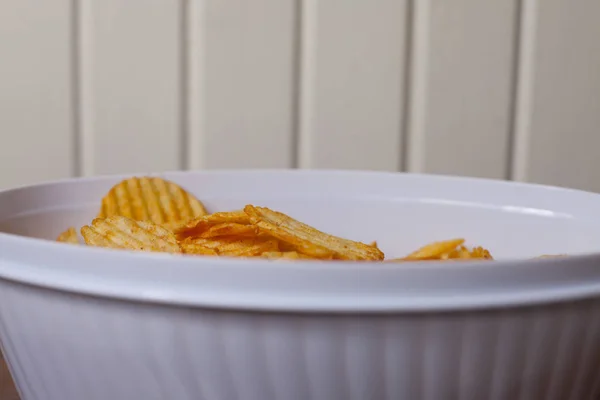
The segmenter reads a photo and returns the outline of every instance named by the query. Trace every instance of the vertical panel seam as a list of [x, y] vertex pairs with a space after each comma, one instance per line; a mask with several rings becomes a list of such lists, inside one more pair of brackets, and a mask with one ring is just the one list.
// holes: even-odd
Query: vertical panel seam
[[315, 46], [317, 37], [315, 37], [318, 21], [316, 0], [300, 0], [300, 10], [299, 21], [301, 24], [299, 29], [301, 35], [300, 39], [299, 60], [300, 64], [299, 69], [299, 75], [298, 96], [299, 100], [298, 109], [298, 130], [297, 162], [299, 168], [306, 168], [310, 167], [312, 157], [310, 153], [312, 148], [310, 127], [309, 125], [313, 115], [313, 106], [312, 102], [316, 101], [314, 97], [315, 71], [316, 67], [314, 57], [316, 57], [314, 46]]
[[72, 89], [73, 125], [75, 132], [76, 172], [77, 176], [89, 176], [94, 174], [94, 152], [93, 109], [91, 92], [92, 67], [93, 45], [90, 34], [92, 20], [89, 0], [72, 0], [71, 6], [73, 11], [72, 18], [73, 23], [72, 38], [72, 81], [73, 85]]
[[178, 112], [179, 116], [179, 156], [178, 164], [180, 169], [188, 170], [190, 167], [189, 153], [187, 149], [190, 147], [190, 143], [189, 120], [188, 116], [189, 112], [189, 96], [188, 92], [189, 88], [189, 31], [187, 15], [189, 11], [189, 0], [179, 0], [179, 14], [178, 18], [179, 22], [178, 42], [179, 54], [179, 69], [178, 86], [179, 108]]
[[406, 133], [406, 170], [412, 172], [422, 172], [424, 168], [425, 158], [424, 150], [426, 109], [427, 71], [429, 44], [430, 14], [431, 0], [414, 0], [411, 6], [410, 14], [412, 19], [411, 24], [411, 29], [409, 65], [409, 83], [406, 89], [408, 102], [406, 121], [407, 126]]
[[531, 124], [533, 101], [534, 70], [537, 20], [537, 0], [521, 0], [519, 4], [517, 55], [515, 61], [513, 106], [510, 139], [510, 164], [508, 173], [509, 179], [521, 181], [527, 180], [530, 138], [531, 134]]
[[185, 83], [187, 87], [184, 94], [186, 107], [185, 117], [186, 121], [185, 156], [187, 169], [198, 169], [204, 166], [203, 154], [204, 148], [204, 126], [203, 116], [205, 104], [203, 102], [205, 88], [203, 82], [205, 71], [202, 67], [202, 62], [198, 53], [203, 51], [198, 47], [204, 45], [203, 39], [201, 35], [203, 27], [198, 26], [200, 21], [204, 14], [205, 0], [182, 0], [188, 3], [185, 10], [186, 23], [185, 21], [184, 43], [186, 56], [185, 63]]
[[83, 175], [83, 141], [81, 129], [80, 88], [80, 65], [79, 61], [80, 37], [80, 0], [71, 0], [70, 5], [71, 9], [70, 50], [70, 61], [71, 73], [70, 80], [71, 84], [70, 115], [72, 123], [72, 158], [73, 158], [71, 175], [78, 177]]
[[513, 149], [515, 141], [515, 131], [516, 103], [518, 87], [518, 80], [520, 57], [519, 50], [520, 52], [522, 9], [524, 0], [515, 0], [514, 24], [512, 50], [511, 77], [509, 100], [509, 107], [507, 140], [507, 144], [505, 174], [505, 179], [512, 180], [514, 155]]
[[293, 168], [299, 168], [300, 134], [301, 90], [302, 68], [302, 51], [303, 25], [302, 14], [303, 0], [295, 0], [294, 5], [293, 28], [293, 49], [292, 70], [291, 99], [291, 106], [292, 110], [291, 115], [291, 150], [290, 148], [291, 155], [289, 165]]
[[414, 33], [413, 14], [415, 0], [406, 0], [405, 9], [405, 34], [404, 47], [402, 50], [404, 54], [403, 67], [401, 74], [401, 97], [402, 101], [400, 113], [400, 157], [398, 165], [398, 170], [404, 172], [408, 170], [409, 123], [409, 117], [411, 98], [410, 93], [412, 68], [411, 70], [413, 51], [413, 37]]

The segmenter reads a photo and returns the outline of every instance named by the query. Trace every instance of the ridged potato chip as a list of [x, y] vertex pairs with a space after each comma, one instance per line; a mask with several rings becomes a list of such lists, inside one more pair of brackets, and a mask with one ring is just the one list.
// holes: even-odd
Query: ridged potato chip
[[65, 243], [74, 244], [80, 244], [76, 229], [74, 227], [70, 227], [65, 231], [60, 234], [57, 238], [56, 241]]
[[185, 225], [175, 230], [176, 235], [180, 240], [189, 237], [196, 236], [200, 236], [213, 227], [217, 225], [229, 224], [244, 225], [251, 225], [250, 219], [244, 211], [238, 210], [239, 211], [225, 212], [219, 212], [199, 217], [189, 222]]
[[493, 259], [489, 251], [482, 247], [476, 247], [470, 250], [462, 244], [465, 241], [462, 239], [453, 239], [451, 240], [431, 243], [422, 247], [408, 256], [401, 258], [386, 260], [386, 262], [426, 261], [437, 260], [445, 261], [484, 260], [491, 260]]
[[465, 242], [465, 239], [452, 239], [450, 240], [435, 242], [426, 245], [415, 251], [404, 258], [405, 261], [418, 260], [429, 260], [439, 258], [446, 253], [448, 253], [454, 250]]
[[211, 227], [202, 233], [199, 237], [204, 238], [208, 238], [228, 236], [247, 237], [254, 237], [258, 235], [258, 228], [253, 225], [245, 225], [237, 223], [222, 223]]
[[271, 259], [277, 259], [296, 260], [301, 259], [318, 260], [314, 258], [294, 251], [280, 252], [282, 251], [273, 251], [271, 252], [266, 252], [261, 254], [261, 257]]
[[206, 210], [203, 205], [198, 199], [175, 183], [156, 177], [134, 177], [122, 181], [115, 185], [102, 200], [98, 218], [105, 218], [113, 216], [122, 216], [139, 221], [148, 221], [161, 226], [173, 229], [185, 224], [194, 219], [207, 214]]
[[188, 238], [181, 242], [181, 245], [184, 250], [194, 245], [211, 249], [217, 252], [218, 255], [225, 256], [253, 257], [258, 256], [266, 252], [279, 251], [279, 246], [277, 240], [270, 238], [263, 238], [223, 237], [221, 238], [213, 238], [209, 239], [199, 238]]
[[366, 244], [345, 239], [324, 233], [310, 226], [300, 222], [282, 213], [265, 208], [248, 205], [243, 210], [250, 218], [252, 223], [258, 226], [260, 232], [274, 237], [281, 241], [294, 247], [296, 252], [319, 258], [332, 256], [336, 259], [347, 260], [383, 260], [384, 254], [377, 248]]
[[435, 257], [433, 258], [438, 258], [443, 260], [462, 259], [470, 259], [471, 257], [471, 252], [463, 245], [462, 245], [457, 248], [451, 251], [442, 254]]
[[192, 241], [184, 241], [179, 243], [182, 250], [185, 254], [197, 255], [212, 256], [218, 256], [218, 252], [214, 249]]
[[180, 253], [181, 249], [173, 233], [162, 227], [147, 221], [135, 221], [126, 217], [120, 216], [114, 216], [107, 218], [98, 218], [94, 219], [91, 225], [82, 227], [81, 232], [87, 245], [120, 249], [175, 253]]
[[475, 259], [489, 259], [489, 260], [493, 259], [492, 255], [490, 254], [489, 250], [479, 246], [474, 248], [470, 251], [470, 258]]
[[492, 257], [488, 250], [481, 247], [476, 247], [470, 250], [464, 246], [458, 246], [460, 247], [448, 253], [443, 254], [438, 258], [441, 260], [455, 261], [466, 260], [491, 260]]

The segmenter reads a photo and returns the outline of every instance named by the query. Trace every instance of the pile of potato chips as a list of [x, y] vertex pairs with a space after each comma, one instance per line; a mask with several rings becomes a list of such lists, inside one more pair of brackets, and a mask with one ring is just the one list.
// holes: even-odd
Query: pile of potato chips
[[[367, 244], [329, 235], [279, 212], [249, 204], [241, 210], [209, 214], [200, 200], [175, 183], [156, 177], [133, 177], [116, 184], [101, 201], [100, 211], [90, 225], [83, 226], [80, 230], [86, 245], [120, 249], [188, 254], [202, 256], [253, 257], [272, 259], [383, 261], [384, 254], [375, 243]], [[489, 251], [480, 247], [469, 249], [464, 246], [464, 238], [429, 244], [403, 258], [386, 260], [392, 262], [435, 260], [492, 260]], [[80, 244], [76, 228], [72, 227], [59, 235], [58, 242]]]

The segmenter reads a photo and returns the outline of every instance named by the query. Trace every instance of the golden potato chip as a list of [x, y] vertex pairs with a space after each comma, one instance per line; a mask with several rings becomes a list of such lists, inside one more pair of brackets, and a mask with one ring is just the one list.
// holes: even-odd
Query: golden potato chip
[[114, 186], [102, 200], [101, 210], [97, 218], [105, 218], [118, 215], [139, 221], [149, 221], [153, 223], [170, 229], [174, 229], [188, 222], [193, 219], [207, 214], [203, 205], [199, 200], [175, 183], [156, 177], [134, 177], [122, 181]]
[[468, 259], [472, 258], [471, 253], [466, 247], [461, 245], [457, 248], [452, 250], [452, 251], [445, 253], [435, 258], [438, 258], [442, 260], [463, 259]]
[[369, 244], [369, 245], [378, 249], [379, 249], [377, 241], [374, 241]]
[[271, 252], [266, 252], [262, 254], [261, 253], [261, 257], [271, 259], [304, 259], [317, 260], [314, 258], [294, 251], [280, 252], [282, 251], [273, 251]]
[[94, 219], [91, 225], [82, 227], [81, 232], [87, 245], [121, 249], [127, 249], [145, 251], [180, 253], [181, 249], [172, 232], [164, 228], [147, 221], [135, 221], [126, 217], [120, 216], [114, 216], [107, 218], [98, 218]]
[[263, 238], [225, 237], [218, 238], [205, 239], [203, 238], [187, 238], [180, 244], [184, 249], [191, 245], [202, 246], [216, 251], [218, 255], [225, 256], [234, 256], [247, 257], [260, 256], [263, 252], [280, 251], [277, 240], [270, 238]]
[[67, 230], [63, 232], [57, 237], [56, 241], [65, 243], [76, 244], [80, 244], [76, 229], [73, 227], [71, 227]]
[[[452, 248], [453, 244], [460, 243], [461, 239], [431, 243], [412, 253], [407, 257], [385, 260], [388, 262], [394, 262], [438, 260], [446, 261], [477, 260], [491, 260], [493, 259], [489, 251], [481, 247], [476, 247], [470, 250], [462, 244], [457, 247]], [[439, 250], [451, 248], [452, 250], [439, 254]], [[422, 256], [420, 257], [415, 257], [415, 255]]]
[[428, 244], [415, 251], [404, 258], [406, 261], [415, 260], [429, 260], [439, 258], [445, 253], [448, 253], [454, 250], [466, 241], [463, 239], [453, 239], [451, 240], [435, 242]]
[[297, 252], [319, 258], [332, 256], [337, 259], [350, 260], [382, 260], [385, 256], [380, 250], [372, 246], [362, 243], [344, 239], [321, 232], [282, 213], [265, 208], [248, 205], [243, 209], [254, 224], [258, 226], [258, 230], [293, 246]]
[[258, 232], [258, 228], [253, 225], [245, 225], [237, 223], [222, 223], [211, 227], [207, 230], [202, 233], [199, 237], [204, 238], [209, 238], [227, 236], [237, 236], [252, 237], [257, 236]]
[[477, 247], [473, 248], [470, 253], [471, 257], [471, 258], [480, 259], [493, 259], [493, 258], [488, 250], [482, 247]]
[[[309, 249], [308, 253], [317, 254], [321, 254], [318, 256], [310, 255], [306, 253], [298, 253], [301, 255], [310, 258], [324, 260], [334, 260], [334, 252], [328, 249], [323, 249], [317, 246], [313, 246], [312, 248], [308, 245], [305, 246]], [[298, 246], [287, 242], [279, 241], [279, 248], [281, 252], [297, 252]], [[259, 237], [266, 236], [264, 237], [269, 237], [269, 235], [259, 231]]]
[[464, 246], [460, 246], [459, 248], [452, 251], [441, 256], [440, 259], [447, 259], [451, 260], [456, 259], [470, 259], [474, 260], [489, 259], [493, 259], [489, 251], [481, 247], [476, 247], [471, 250], [468, 249]]
[[215, 256], [219, 255], [217, 251], [211, 248], [204, 246], [200, 244], [189, 241], [180, 242], [180, 246], [184, 254], [188, 254], [199, 255]]
[[180, 240], [188, 237], [201, 235], [211, 228], [217, 225], [226, 224], [249, 225], [251, 224], [250, 219], [247, 214], [240, 210], [236, 211], [230, 212], [219, 212], [199, 217], [189, 222], [185, 225], [175, 230], [176, 235]]

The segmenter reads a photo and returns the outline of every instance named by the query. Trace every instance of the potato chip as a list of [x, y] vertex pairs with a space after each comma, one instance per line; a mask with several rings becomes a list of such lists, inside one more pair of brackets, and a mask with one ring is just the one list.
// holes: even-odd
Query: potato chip
[[465, 241], [464, 239], [453, 239], [451, 240], [435, 242], [428, 244], [415, 251], [404, 258], [405, 261], [418, 260], [429, 260], [439, 258], [444, 254], [455, 250], [458, 246], [462, 245]]
[[65, 243], [74, 244], [80, 244], [76, 229], [74, 227], [70, 227], [65, 231], [60, 234], [57, 238], [56, 241]]
[[471, 252], [464, 246], [462, 245], [457, 248], [452, 250], [452, 251], [442, 254], [438, 257], [435, 257], [442, 260], [465, 259], [470, 259], [471, 257]]
[[[431, 243], [412, 253], [407, 257], [391, 259], [385, 262], [424, 261], [440, 260], [444, 261], [479, 260], [491, 260], [493, 259], [489, 251], [481, 247], [476, 247], [471, 250], [461, 244], [456, 247], [451, 247], [455, 244], [463, 242], [465, 241], [461, 239], [455, 239], [447, 241]], [[440, 253], [440, 251], [451, 248], [452, 250]]]
[[478, 259], [487, 259], [492, 260], [493, 258], [488, 250], [482, 247], [477, 247], [473, 248], [470, 253], [471, 257], [471, 258]]
[[227, 236], [233, 236], [254, 237], [258, 235], [258, 228], [253, 225], [245, 225], [237, 223], [222, 223], [211, 227], [207, 230], [202, 233], [199, 237], [204, 238], [209, 238]]
[[471, 250], [461, 245], [456, 249], [448, 253], [444, 254], [439, 258], [443, 260], [466, 259], [476, 260], [487, 259], [492, 259], [492, 257], [488, 250], [481, 247], [476, 247]]
[[180, 253], [181, 249], [172, 232], [164, 228], [147, 221], [135, 221], [126, 217], [120, 216], [114, 216], [107, 218], [98, 218], [94, 219], [91, 225], [82, 227], [81, 232], [87, 245], [121, 249], [127, 249], [145, 251]]
[[265, 208], [248, 205], [244, 209], [254, 224], [258, 226], [259, 231], [272, 236], [294, 247], [297, 252], [319, 258], [332, 256], [337, 259], [350, 260], [383, 260], [384, 254], [375, 247], [362, 243], [344, 239], [321, 232], [282, 213]]
[[170, 229], [174, 229], [188, 222], [193, 219], [207, 214], [203, 205], [199, 200], [175, 183], [156, 177], [135, 177], [125, 180], [114, 186], [102, 200], [101, 210], [97, 218], [105, 218], [118, 215], [139, 221], [149, 221], [153, 223]]
[[181, 246], [185, 249], [193, 245], [205, 247], [216, 251], [218, 255], [227, 256], [253, 257], [258, 256], [266, 252], [279, 251], [279, 246], [277, 240], [270, 238], [264, 238], [222, 237], [209, 239], [199, 238], [188, 238], [181, 242]]
[[280, 251], [273, 251], [271, 252], [266, 252], [260, 255], [261, 257], [271, 259], [285, 259], [289, 260], [296, 259], [303, 259], [316, 260], [315, 258], [293, 251], [282, 252]]
[[175, 230], [177, 237], [181, 240], [188, 237], [196, 236], [200, 236], [211, 228], [217, 225], [228, 224], [247, 225], [251, 224], [250, 219], [246, 213], [241, 210], [230, 212], [219, 212], [197, 218], [189, 222], [185, 225]]
[[[311, 249], [308, 245], [306, 247], [310, 249], [309, 254], [311, 251], [315, 254], [321, 254], [318, 256], [310, 255], [306, 253], [298, 253], [304, 256], [315, 259], [326, 260], [330, 260], [334, 259], [334, 254], [331, 250], [325, 249], [315, 246]], [[279, 248], [281, 252], [297, 252], [298, 246], [296, 245], [281, 241], [279, 241]], [[270, 236], [259, 231], [259, 235]]]
[[184, 254], [202, 255], [211, 256], [217, 256], [218, 252], [214, 249], [201, 245], [203, 244], [196, 243], [189, 241], [180, 242], [180, 246]]

